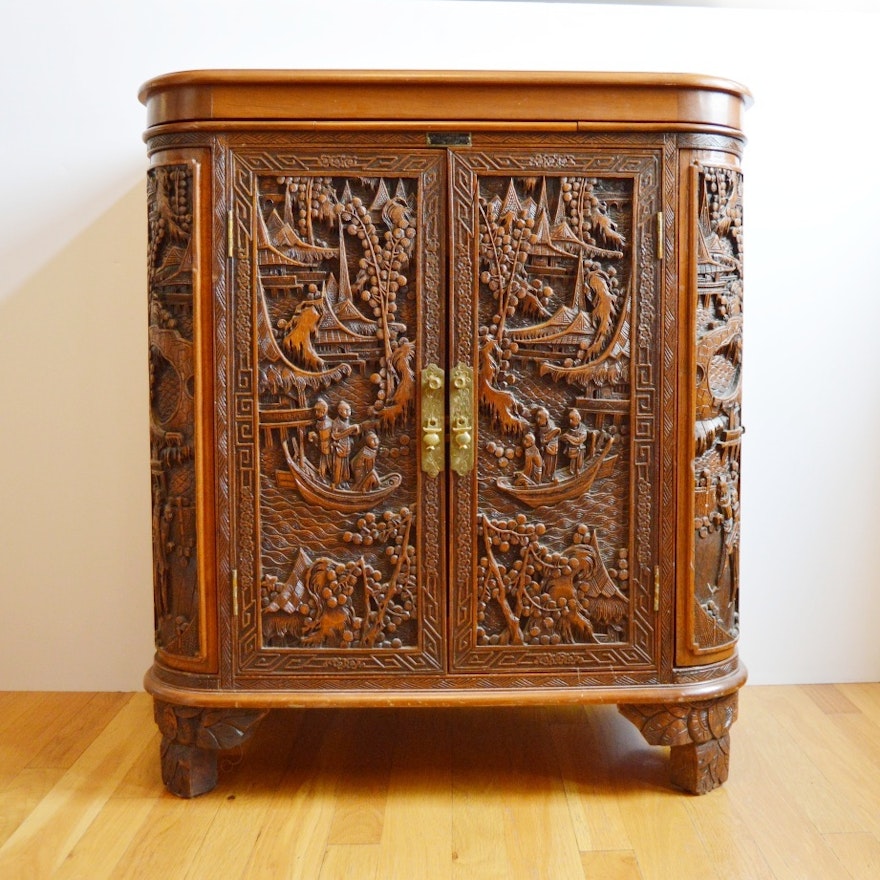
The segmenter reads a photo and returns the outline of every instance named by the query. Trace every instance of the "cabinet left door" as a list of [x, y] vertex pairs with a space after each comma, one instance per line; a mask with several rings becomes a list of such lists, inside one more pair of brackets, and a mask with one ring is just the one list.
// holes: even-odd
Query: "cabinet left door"
[[218, 450], [218, 470], [229, 475], [230, 617], [233, 621], [231, 670], [238, 686], [317, 686], [329, 676], [442, 672], [445, 606], [442, 474], [431, 476], [422, 471], [420, 376], [427, 365], [443, 362], [442, 155], [428, 151], [346, 149], [343, 136], [321, 149], [289, 135], [285, 140], [244, 137], [228, 145], [227, 295], [218, 307], [218, 432], [229, 444]]

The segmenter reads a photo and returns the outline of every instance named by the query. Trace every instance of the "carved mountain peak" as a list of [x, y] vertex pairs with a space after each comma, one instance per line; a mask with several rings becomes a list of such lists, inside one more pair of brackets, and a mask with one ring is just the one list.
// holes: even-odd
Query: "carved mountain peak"
[[384, 206], [391, 198], [384, 179], [383, 177], [380, 181], [373, 201], [369, 208], [370, 212], [381, 210]]
[[516, 190], [513, 179], [511, 177], [505, 197], [500, 207], [499, 218], [506, 221], [518, 217], [523, 208], [522, 203]]
[[271, 243], [280, 248], [286, 248], [289, 252], [289, 256], [306, 264], [318, 263], [336, 256], [338, 252], [335, 248], [320, 247], [304, 241], [289, 224], [284, 222], [276, 209], [272, 209], [265, 225]]

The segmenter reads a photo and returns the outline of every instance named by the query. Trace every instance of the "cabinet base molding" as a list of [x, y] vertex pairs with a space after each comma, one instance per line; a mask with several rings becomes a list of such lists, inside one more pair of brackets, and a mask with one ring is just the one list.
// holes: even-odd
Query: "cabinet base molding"
[[409, 708], [425, 707], [599, 704], [617, 704], [621, 714], [634, 724], [650, 745], [670, 746], [670, 783], [692, 794], [705, 794], [721, 785], [728, 776], [731, 725], [737, 718], [737, 690], [746, 680], [746, 668], [739, 663], [731, 674], [710, 682], [630, 688], [518, 690], [513, 688], [461, 691], [311, 691], [203, 691], [173, 687], [163, 682], [150, 670], [144, 684], [154, 697], [156, 722], [163, 736], [160, 748], [163, 782], [171, 793], [188, 799], [210, 791], [217, 785], [217, 752], [243, 745], [270, 708], [388, 707]]

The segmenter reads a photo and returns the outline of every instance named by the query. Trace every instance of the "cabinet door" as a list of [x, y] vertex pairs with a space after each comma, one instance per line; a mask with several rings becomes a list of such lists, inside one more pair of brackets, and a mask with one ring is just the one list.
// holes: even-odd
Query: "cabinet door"
[[742, 173], [736, 165], [718, 163], [718, 159], [730, 161], [735, 157], [710, 153], [694, 160], [687, 168], [685, 197], [691, 241], [684, 262], [687, 326], [690, 356], [689, 373], [694, 377], [682, 404], [695, 415], [693, 420], [682, 420], [680, 448], [690, 451], [690, 466], [682, 469], [683, 511], [679, 544], [686, 563], [680, 566], [678, 647], [677, 662], [683, 665], [703, 663], [729, 655], [738, 637], [739, 627], [740, 449], [743, 431], [741, 420], [741, 388], [743, 329], [743, 280]]
[[649, 673], [657, 668], [655, 589], [659, 521], [658, 450], [662, 337], [657, 227], [661, 205], [658, 151], [460, 152], [451, 158], [453, 299], [451, 360], [474, 368], [476, 467], [469, 474], [452, 478], [453, 598], [452, 668], [459, 672], [582, 671]]
[[215, 614], [215, 576], [212, 544], [214, 501], [209, 478], [213, 468], [210, 424], [211, 402], [210, 377], [204, 377], [202, 366], [205, 341], [212, 336], [209, 324], [210, 274], [200, 270], [204, 254], [210, 252], [210, 183], [205, 171], [210, 156], [204, 149], [158, 151], [148, 174], [150, 442], [151, 449], [155, 632], [158, 657], [168, 666], [205, 673], [216, 671], [216, 635], [212, 624]]
[[425, 364], [442, 360], [440, 219], [444, 158], [433, 152], [367, 153], [338, 144], [323, 150], [276, 142], [257, 147], [253, 138], [230, 150], [232, 277], [229, 320], [234, 349], [228, 354], [232, 461], [237, 634], [232, 665], [237, 682], [266, 676], [440, 670], [444, 665], [442, 479], [421, 473], [417, 379]]

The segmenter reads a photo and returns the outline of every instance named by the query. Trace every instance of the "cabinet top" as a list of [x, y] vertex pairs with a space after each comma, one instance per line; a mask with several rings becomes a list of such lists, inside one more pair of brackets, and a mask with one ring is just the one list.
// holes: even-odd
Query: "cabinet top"
[[752, 101], [747, 88], [730, 80], [692, 74], [456, 71], [206, 70], [168, 74], [147, 81], [138, 93], [147, 108], [148, 136], [167, 130], [258, 128], [269, 126], [363, 128], [367, 122], [402, 127], [450, 128], [465, 125], [471, 128], [525, 127], [614, 130], [639, 128], [726, 133], [741, 137], [741, 113]]

